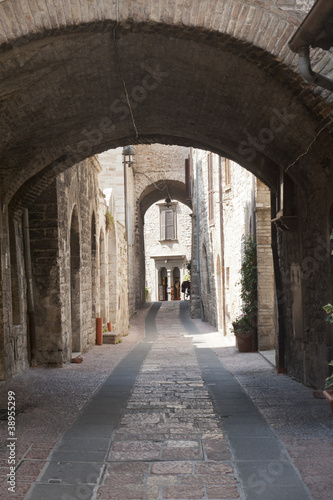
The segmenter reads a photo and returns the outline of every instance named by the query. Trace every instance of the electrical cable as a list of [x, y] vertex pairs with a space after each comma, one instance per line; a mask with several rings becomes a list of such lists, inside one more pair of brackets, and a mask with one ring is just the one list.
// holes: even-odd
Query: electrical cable
[[135, 132], [136, 140], [142, 143], [139, 139], [139, 135], [137, 127], [135, 121], [134, 116], [129, 97], [121, 63], [119, 55], [119, 51], [117, 41], [117, 30], [119, 23], [119, 0], [117, 0], [116, 5], [116, 23], [113, 34], [114, 34], [114, 40], [115, 54], [124, 90], [127, 104], [130, 114], [133, 126]]

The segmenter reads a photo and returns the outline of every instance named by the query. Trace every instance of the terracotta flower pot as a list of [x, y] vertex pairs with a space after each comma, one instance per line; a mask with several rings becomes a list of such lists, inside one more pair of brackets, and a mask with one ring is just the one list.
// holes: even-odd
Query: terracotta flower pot
[[333, 390], [325, 390], [324, 389], [323, 394], [329, 402], [332, 414], [333, 416]]
[[251, 352], [253, 347], [252, 345], [253, 337], [253, 333], [248, 331], [244, 331], [238, 330], [239, 331], [235, 331], [236, 343], [237, 346], [239, 350], [239, 352]]

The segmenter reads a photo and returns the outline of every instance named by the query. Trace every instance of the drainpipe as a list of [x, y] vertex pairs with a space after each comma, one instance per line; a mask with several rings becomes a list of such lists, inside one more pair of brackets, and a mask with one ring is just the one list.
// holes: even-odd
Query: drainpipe
[[36, 363], [36, 342], [35, 319], [35, 313], [33, 292], [32, 273], [31, 255], [30, 246], [29, 221], [28, 210], [24, 208], [23, 213], [23, 223], [24, 245], [25, 266], [27, 281], [27, 294], [28, 316], [28, 327], [31, 357], [30, 362], [32, 366]]
[[310, 59], [309, 54], [309, 46], [305, 46], [298, 49], [299, 62], [298, 60], [300, 72], [307, 81], [330, 91], [333, 91], [333, 80], [330, 79], [320, 74], [313, 71], [311, 67]]
[[[285, 309], [282, 297], [277, 297], [278, 321], [278, 353], [276, 363], [278, 373], [283, 373], [285, 369], [285, 345], [286, 341], [285, 314]], [[276, 290], [282, 292], [283, 288], [283, 282], [279, 262], [277, 234], [277, 225], [273, 222], [271, 224], [271, 231], [272, 238], [271, 242], [272, 250], [274, 273]], [[276, 197], [271, 191], [271, 219], [274, 220], [276, 217]]]
[[196, 226], [197, 248], [197, 265], [198, 285], [199, 299], [200, 303], [201, 315], [201, 321], [205, 321], [204, 309], [202, 299], [201, 285], [200, 264], [200, 254], [199, 231], [199, 192], [198, 169], [198, 161], [196, 158]]
[[224, 228], [223, 205], [223, 195], [222, 172], [222, 165], [221, 158], [220, 156], [219, 167], [219, 193], [220, 215], [220, 230], [221, 252], [221, 256], [222, 278], [222, 300], [223, 334], [225, 335], [227, 334], [226, 327], [226, 321], [225, 308], [226, 304], [225, 297], [225, 270], [224, 247]]
[[326, 51], [332, 46], [333, 38], [327, 31], [328, 24], [332, 21], [333, 15], [333, 0], [317, 0], [289, 42], [289, 46], [291, 50], [299, 55], [299, 66], [300, 72], [305, 79], [310, 82], [328, 90], [333, 92], [333, 80], [317, 73], [312, 70], [309, 56], [310, 46], [315, 47], [320, 47]]

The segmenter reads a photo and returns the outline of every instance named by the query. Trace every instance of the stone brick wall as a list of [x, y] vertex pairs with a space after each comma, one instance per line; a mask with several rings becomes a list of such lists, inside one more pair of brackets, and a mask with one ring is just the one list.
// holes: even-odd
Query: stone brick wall
[[[225, 173], [225, 159], [219, 160], [218, 156], [205, 151], [195, 150], [193, 160], [194, 164], [198, 163], [198, 171], [199, 177], [195, 189], [199, 186], [199, 226], [201, 290], [205, 319], [223, 330], [224, 324], [228, 332], [231, 328], [231, 323], [240, 312], [241, 308], [239, 278], [242, 259], [243, 237], [248, 234], [254, 234], [255, 229], [254, 206], [254, 176], [234, 162], [230, 162], [230, 183], [226, 184]], [[213, 219], [209, 220], [208, 205], [208, 158], [211, 154], [213, 182]], [[224, 250], [222, 250], [221, 237], [221, 216], [223, 216]], [[224, 284], [221, 268], [224, 259]], [[219, 212], [221, 203], [223, 208], [223, 213]], [[221, 311], [224, 302], [225, 310]]]
[[[43, 192], [29, 209], [31, 249], [36, 324], [35, 322], [37, 350], [35, 360], [38, 365], [44, 364], [60, 366], [65, 362], [69, 361], [73, 350], [84, 352], [95, 343], [95, 315], [100, 313], [100, 308], [93, 310], [91, 261], [91, 227], [93, 214], [95, 214], [96, 226], [96, 255], [99, 256], [100, 248], [100, 235], [105, 233], [105, 213], [104, 200], [100, 197], [97, 178], [100, 168], [95, 160], [88, 160], [59, 175], [53, 183]], [[77, 217], [77, 227], [78, 251], [77, 287], [75, 291], [70, 290], [74, 279], [71, 273], [71, 259], [74, 217]], [[96, 265], [97, 303], [100, 306], [100, 266]], [[77, 322], [75, 327], [78, 342], [74, 342], [73, 306], [74, 302], [77, 313]]]
[[33, 298], [35, 306], [35, 326], [36, 350], [34, 354], [34, 363], [41, 365], [47, 364], [61, 366], [69, 354], [63, 350], [62, 325], [60, 302], [61, 279], [58, 259], [60, 252], [64, 251], [64, 259], [68, 251], [65, 245], [68, 239], [67, 235], [61, 242], [62, 248], [59, 249], [57, 184], [55, 180], [36, 200], [33, 206], [28, 206], [32, 271], [33, 281]]
[[244, 237], [250, 235], [255, 236], [255, 218], [254, 214], [255, 198], [255, 179], [253, 175], [234, 162], [230, 162], [230, 184], [226, 186], [224, 178], [223, 206], [224, 228], [224, 257], [226, 276], [229, 274], [229, 279], [226, 277], [226, 322], [228, 330], [232, 328], [231, 322], [241, 313], [240, 284], [240, 270], [243, 258], [244, 242]]
[[[214, 325], [217, 325], [216, 291], [215, 280], [214, 248], [215, 238], [213, 243], [214, 226], [210, 225], [208, 214], [208, 184], [207, 161], [209, 153], [201, 150], [193, 150], [193, 176], [195, 180], [194, 184], [193, 201], [194, 224], [193, 231], [195, 238], [196, 256], [193, 263], [193, 275], [197, 274], [201, 289], [196, 290], [196, 283], [194, 283], [193, 294], [191, 290], [192, 314], [199, 315], [207, 321]], [[216, 188], [219, 188], [214, 177], [214, 209], [216, 205]], [[197, 245], [197, 233], [199, 237], [199, 245]], [[200, 299], [202, 303], [202, 308], [200, 307]], [[197, 191], [198, 193], [198, 206], [197, 203]], [[200, 225], [197, 229], [197, 221]], [[216, 167], [213, 172], [216, 173]]]
[[[294, 214], [296, 218], [294, 226], [288, 230], [282, 227], [277, 229], [279, 248], [278, 256], [282, 278], [281, 286], [277, 290], [277, 301], [283, 312], [283, 324], [279, 333], [280, 337], [279, 346], [283, 353], [286, 368], [289, 374], [309, 386], [322, 388], [328, 372], [328, 363], [333, 357], [333, 344], [332, 325], [325, 322], [325, 314], [321, 306], [332, 302], [332, 264], [330, 234], [332, 229], [333, 179], [329, 169], [320, 181], [315, 165], [320, 162], [327, 167], [330, 163], [323, 150], [322, 154], [311, 153], [311, 157], [300, 161], [298, 168], [304, 168], [304, 163], [310, 162], [313, 176], [308, 184], [303, 186], [294, 186], [294, 199], [296, 203]], [[318, 182], [323, 182], [321, 189], [313, 190], [313, 186]], [[324, 137], [318, 139], [318, 146], [324, 147]]]
[[[118, 221], [116, 206], [121, 207], [121, 186], [112, 186], [112, 175], [108, 183], [108, 206], [97, 181], [102, 168], [96, 158], [91, 158], [58, 175], [45, 189], [34, 195], [32, 203], [28, 203], [29, 196], [23, 199], [28, 211], [28, 242], [24, 237], [23, 209], [14, 204], [1, 214], [1, 281], [0, 380], [9, 379], [27, 367], [30, 361], [34, 365], [60, 366], [70, 360], [73, 351], [84, 352], [95, 344], [96, 326], [95, 317], [102, 315], [105, 323], [111, 320], [115, 329], [123, 334], [128, 332], [129, 316], [128, 312], [127, 245], [124, 225]], [[28, 256], [24, 254], [24, 246], [30, 249], [32, 274], [32, 292], [33, 306], [28, 310], [28, 281], [26, 271]], [[112, 222], [107, 228], [106, 221], [107, 208], [111, 215]], [[122, 210], [119, 218], [124, 219]]]
[[[229, 161], [229, 172], [226, 179], [226, 160], [208, 152], [195, 150], [193, 156], [194, 164], [198, 163], [198, 171], [199, 177], [195, 189], [199, 186], [199, 227], [201, 291], [205, 319], [227, 332], [232, 330], [232, 321], [240, 314], [242, 305], [240, 295], [240, 270], [243, 257], [244, 237], [250, 235], [257, 239], [258, 277], [258, 348], [264, 350], [275, 348], [275, 309], [274, 276], [271, 245], [271, 224], [270, 191], [265, 185], [235, 162]], [[209, 219], [208, 198], [208, 159], [211, 155], [213, 181], [213, 190], [212, 194], [213, 212]], [[198, 305], [193, 306], [193, 313], [200, 317]], [[196, 197], [194, 196], [194, 212], [196, 216]]]
[[275, 289], [274, 270], [271, 243], [271, 208], [270, 191], [258, 178], [256, 181], [256, 230], [257, 252], [258, 274], [258, 349], [263, 350], [274, 349], [276, 346], [277, 332], [275, 300]]
[[114, 206], [112, 210], [112, 213], [116, 214], [117, 221], [125, 227], [125, 208], [124, 175], [124, 171], [122, 151], [123, 148], [116, 148], [104, 152], [98, 155], [98, 160], [102, 168], [102, 170], [99, 175], [99, 179], [100, 187], [109, 200], [112, 192]]
[[5, 208], [0, 216], [0, 239], [1, 259], [0, 270], [1, 274], [0, 285], [0, 380], [4, 380], [9, 379], [22, 371], [28, 365], [29, 359], [28, 351], [29, 343], [27, 316], [27, 304], [24, 259], [23, 251], [24, 251], [22, 210], [15, 214], [10, 208], [8, 214], [8, 207]]
[[[100, 197], [97, 176], [100, 169], [98, 164], [94, 159], [78, 165], [57, 177], [57, 190], [59, 233], [60, 250], [59, 254], [60, 262], [60, 285], [62, 333], [65, 359], [69, 359], [72, 349], [72, 340], [68, 334], [72, 330], [71, 321], [71, 263], [70, 259], [71, 229], [73, 210], [77, 210], [79, 229], [80, 261], [79, 277], [80, 281], [80, 350], [84, 352], [95, 343], [95, 316], [100, 316], [102, 309], [106, 309], [102, 305], [101, 286], [103, 282], [101, 274], [101, 244], [105, 237], [105, 214], [104, 202]], [[92, 284], [93, 277], [91, 268], [92, 256], [92, 218], [94, 214], [96, 225], [95, 242], [97, 263], [96, 270], [96, 292], [97, 298], [96, 310], [93, 309]], [[107, 317], [103, 318], [104, 322], [109, 317], [107, 312]]]
[[134, 310], [133, 304], [129, 305], [128, 272], [130, 249], [133, 245], [132, 241], [133, 235], [133, 228], [126, 230], [126, 224], [128, 224], [131, 218], [128, 213], [128, 201], [133, 191], [127, 184], [128, 178], [125, 179], [124, 173], [131, 175], [130, 170], [126, 165], [125, 171], [123, 161], [122, 148], [113, 149], [98, 155], [98, 160], [102, 169], [99, 175], [100, 185], [107, 200], [109, 213], [112, 218], [112, 222], [107, 235], [108, 242], [109, 308], [109, 316], [115, 330], [124, 333], [128, 332], [129, 317], [134, 314]]

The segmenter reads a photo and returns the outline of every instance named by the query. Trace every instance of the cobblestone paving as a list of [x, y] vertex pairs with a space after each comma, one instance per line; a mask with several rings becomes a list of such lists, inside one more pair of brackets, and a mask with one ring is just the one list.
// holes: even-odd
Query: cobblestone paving
[[[191, 339], [197, 347], [213, 347], [228, 370], [235, 376], [267, 421], [282, 440], [315, 500], [332, 500], [332, 478], [333, 456], [332, 421], [326, 401], [314, 399], [311, 390], [285, 376], [278, 376], [274, 368], [257, 353], [239, 354], [234, 347], [218, 347], [222, 337], [208, 324], [195, 320], [199, 334], [188, 336], [179, 320], [178, 303], [163, 303], [156, 319], [159, 335], [145, 359], [122, 418], [113, 437], [112, 445], [102, 460], [93, 457], [94, 453], [77, 460], [86, 487], [84, 496], [70, 495], [70, 499], [156, 500], [225, 499], [244, 498], [243, 483], [239, 484], [239, 469], [236, 480], [233, 466], [237, 466], [236, 456], [231, 457], [226, 438], [221, 431], [207, 391], [202, 381], [201, 374]], [[46, 464], [58, 461], [48, 454], [58, 440], [85, 405], [122, 359], [126, 359], [143, 335], [143, 322], [147, 312], [147, 307], [131, 321], [131, 334], [121, 345], [97, 347], [85, 354], [83, 365], [70, 365], [62, 369], [29, 369], [0, 390], [0, 401], [5, 406], [8, 389], [16, 391], [19, 409], [23, 411], [17, 415], [17, 493], [8, 495], [5, 479], [8, 472], [6, 442], [6, 421], [0, 421], [0, 498], [21, 500]], [[100, 478], [90, 484], [85, 471], [95, 466], [105, 472]], [[45, 483], [45, 492], [37, 500], [62, 500], [62, 496], [51, 494], [50, 485]], [[271, 500], [267, 495], [254, 496], [250, 499]], [[76, 485], [77, 477], [72, 475], [66, 483]], [[283, 496], [289, 500], [297, 498]]]
[[0, 408], [7, 408], [7, 395], [9, 390], [14, 391], [16, 396], [16, 404], [19, 412], [16, 416], [16, 435], [17, 439], [16, 452], [16, 493], [9, 493], [7, 487], [8, 461], [7, 436], [7, 420], [0, 420], [0, 499], [22, 500], [33, 482], [41, 471], [51, 450], [64, 431], [69, 427], [83, 407], [110, 373], [144, 336], [144, 319], [149, 306], [138, 312], [131, 321], [130, 335], [120, 344], [96, 346], [83, 355], [84, 360], [82, 364], [68, 364], [61, 368], [30, 368], [0, 388]]
[[314, 398], [311, 389], [284, 375], [277, 375], [275, 368], [269, 365], [265, 359], [258, 353], [241, 354], [231, 347], [215, 349], [224, 365], [236, 378], [243, 387], [262, 414], [284, 443], [292, 460], [300, 472], [312, 495], [315, 500], [333, 500], [333, 420], [326, 400]]
[[109, 458], [111, 462], [108, 468], [103, 485], [98, 490], [97, 499], [129, 500], [136, 499], [232, 499], [239, 498], [228, 447], [218, 423], [208, 392], [203, 383], [191, 340], [184, 336], [184, 329], [177, 317], [173, 304], [164, 303], [161, 308], [157, 317], [157, 328], [160, 335], [146, 358], [119, 427], [115, 435]]

